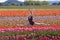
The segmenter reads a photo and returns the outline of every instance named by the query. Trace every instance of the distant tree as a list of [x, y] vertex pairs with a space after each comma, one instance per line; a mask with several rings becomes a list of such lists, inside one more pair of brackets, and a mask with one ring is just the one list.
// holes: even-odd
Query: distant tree
[[6, 5], [11, 6], [17, 6], [17, 4], [13, 2], [14, 3], [8, 2], [8, 4]]
[[0, 6], [3, 6], [2, 2], [1, 4], [0, 2]]
[[17, 4], [19, 6], [23, 6], [24, 4], [25, 3], [21, 3], [19, 4], [21, 5]]
[[50, 4], [46, 1], [41, 2], [42, 5], [46, 5]]
[[30, 4], [29, 1], [25, 1], [24, 3], [25, 5], [29, 5]]
[[59, 3], [54, 2], [56, 3], [52, 3], [52, 5], [57, 5]]
[[24, 4], [27, 5], [33, 5], [33, 2], [31, 1], [25, 1]]
[[13, 6], [18, 4], [14, 3], [11, 3], [12, 6], [13, 4]]
[[60, 5], [60, 2], [57, 4]]
[[25, 1], [24, 4], [27, 5], [40, 5], [42, 3], [39, 1]]
[[25, 3], [25, 5], [48, 5], [50, 3], [46, 1], [40, 2], [39, 0], [37, 1], [27, 0], [23, 3]]
[[10, 6], [11, 4], [11, 2], [9, 2], [8, 1], [7, 6]]
[[39, 1], [35, 1], [35, 5], [41, 5], [41, 2]]

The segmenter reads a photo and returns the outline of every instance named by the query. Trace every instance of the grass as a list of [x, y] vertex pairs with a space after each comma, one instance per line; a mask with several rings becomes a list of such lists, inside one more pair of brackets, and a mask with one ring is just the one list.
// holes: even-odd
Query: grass
[[[57, 5], [52, 6], [54, 5], [44, 5], [42, 6], [31, 6], [30, 8], [33, 9], [60, 9], [60, 5], [57, 6]], [[0, 6], [0, 9], [28, 9], [29, 7], [30, 6]]]
[[[49, 36], [49, 37], [56, 36], [60, 35], [60, 30], [55, 30], [54, 32], [53, 30], [40, 30], [40, 31], [36, 30], [35, 31], [24, 31], [22, 30], [22, 31], [14, 31], [12, 32], [10, 31], [10, 32], [9, 31], [5, 31], [5, 32], [0, 32], [0, 39], [2, 39], [2, 40], [6, 40], [6, 39], [4, 39], [5, 36], [8, 36], [9, 37], [9, 36], [12, 37], [12, 38], [9, 39], [15, 39], [15, 38], [13, 38], [12, 36], [16, 36], [16, 35], [26, 35], [27, 37], [26, 38], [27, 38], [27, 40], [35, 40], [36, 37], [36, 35], [39, 35], [40, 36], [42, 35], [42, 36]], [[28, 35], [33, 33], [34, 35], [30, 37], [28, 37]], [[22, 39], [20, 37], [18, 38], [20, 40]], [[3, 36], [3, 37], [2, 36]], [[2, 38], [1, 37], [2, 37]]]
[[23, 31], [15, 31], [11, 32], [7, 31], [3, 32], [0, 32], [0, 36], [6, 36], [6, 35], [10, 36], [14, 34], [15, 35], [25, 35], [33, 33], [39, 35], [43, 35], [41, 34], [46, 35], [60, 35], [60, 30], [54, 30], [56, 31], [50, 30], [43, 30], [37, 31], [39, 30], [31, 31], [25, 31], [21, 30]]

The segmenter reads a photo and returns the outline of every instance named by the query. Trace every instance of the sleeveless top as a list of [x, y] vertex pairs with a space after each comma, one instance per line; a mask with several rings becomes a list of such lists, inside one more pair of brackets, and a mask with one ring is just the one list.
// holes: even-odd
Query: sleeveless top
[[30, 25], [34, 25], [33, 18], [33, 16], [29, 16], [28, 19], [28, 20], [30, 24]]

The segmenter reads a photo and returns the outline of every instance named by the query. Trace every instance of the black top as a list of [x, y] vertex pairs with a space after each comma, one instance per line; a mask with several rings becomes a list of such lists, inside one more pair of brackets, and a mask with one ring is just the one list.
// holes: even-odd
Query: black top
[[30, 24], [30, 25], [34, 25], [33, 18], [33, 16], [29, 16], [28, 19], [28, 20]]

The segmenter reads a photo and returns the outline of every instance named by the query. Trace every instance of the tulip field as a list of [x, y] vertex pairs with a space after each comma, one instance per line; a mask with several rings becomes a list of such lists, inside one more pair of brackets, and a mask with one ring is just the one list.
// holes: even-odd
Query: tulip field
[[[32, 21], [36, 22], [41, 23], [51, 24], [49, 25], [42, 25], [44, 24], [38, 25], [32, 25], [34, 26], [28, 25], [24, 25], [27, 24], [28, 24], [28, 17], [29, 13], [28, 15], [29, 11], [30, 10], [24, 9], [14, 9], [16, 10], [12, 9], [6, 9], [8, 10], [4, 9], [1, 9], [0, 12], [0, 40], [57, 40], [57, 39], [60, 40], [60, 9], [32, 9], [31, 11], [33, 12], [34, 20]], [[56, 36], [56, 39], [53, 39], [55, 38]], [[23, 25], [23, 26], [22, 27], [22, 25]], [[49, 37], [48, 38], [48, 36], [49, 36]], [[55, 37], [53, 37], [53, 36], [54, 36]], [[50, 37], [51, 37], [51, 38], [50, 39]], [[46, 38], [47, 39], [45, 39], [45, 38]]]
[[[19, 9], [21, 10], [17, 9], [13, 10], [15, 9], [6, 9], [8, 10], [4, 9], [2, 10], [0, 10], [0, 26], [17, 26], [19, 23], [19, 25], [22, 24], [27, 24], [28, 22], [27, 17], [28, 19], [27, 15], [28, 17], [29, 10], [25, 9]], [[31, 10], [33, 13], [35, 23], [36, 22], [41, 22], [49, 24], [56, 25], [54, 24], [59, 25], [60, 23], [60, 9], [33, 9]], [[51, 20], [50, 21], [50, 19], [51, 19]], [[49, 22], [48, 23], [48, 21], [49, 21]]]
[[[60, 25], [49, 25], [49, 26], [46, 26], [46, 25], [40, 25], [40, 26], [34, 25], [34, 26], [10, 26], [10, 27], [9, 26], [2, 26], [0, 27], [0, 38], [1, 40], [38, 40], [36, 38], [38, 38], [39, 40], [43, 40], [41, 38], [43, 38], [45, 40], [45, 39], [49, 39], [49, 40], [53, 39], [53, 36], [56, 37], [56, 39], [58, 39], [59, 40], [60, 38], [59, 37], [60, 37], [59, 35], [60, 35]], [[46, 36], [47, 38], [45, 38]], [[50, 39], [49, 37], [51, 37]], [[40, 36], [40, 37], [39, 36]], [[43, 36], [44, 36], [44, 37]], [[39, 37], [39, 38], [38, 37]], [[58, 37], [58, 38], [57, 37]], [[45, 39], [44, 38], [45, 38]], [[59, 38], [59, 39], [58, 38]]]
[[[0, 16], [28, 16], [28, 14], [29, 10], [27, 9], [19, 9], [21, 10], [17, 9], [13, 10], [15, 9], [9, 10], [11, 9], [5, 10], [7, 9], [3, 9], [1, 10], [0, 11]], [[32, 11], [34, 16], [38, 16], [51, 15], [60, 15], [60, 9], [33, 9], [30, 11]]]

